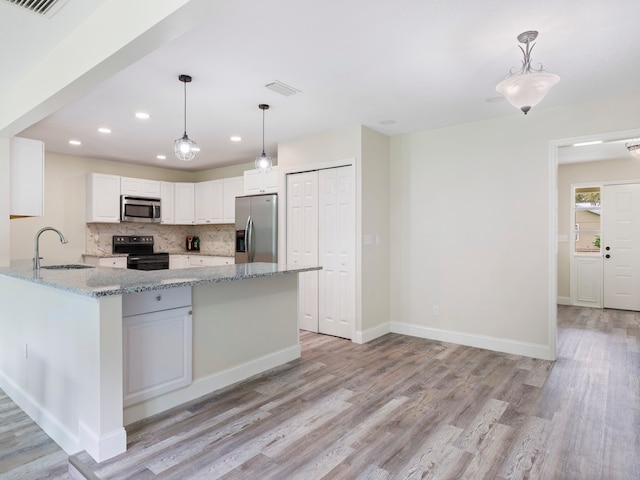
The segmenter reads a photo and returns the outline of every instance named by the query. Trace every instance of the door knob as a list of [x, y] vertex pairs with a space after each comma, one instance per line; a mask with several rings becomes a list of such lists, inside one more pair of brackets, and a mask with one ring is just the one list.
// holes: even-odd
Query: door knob
[[609, 251], [610, 249], [610, 247], [608, 246], [604, 248], [606, 249], [605, 250]]
[[608, 254], [606, 254], [605, 257], [605, 258], [609, 259], [607, 258], [610, 258], [610, 255]]

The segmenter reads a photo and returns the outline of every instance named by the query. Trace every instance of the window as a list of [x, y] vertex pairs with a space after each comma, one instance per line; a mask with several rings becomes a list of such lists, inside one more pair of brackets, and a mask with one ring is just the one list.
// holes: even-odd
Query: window
[[577, 187], [574, 189], [573, 216], [573, 221], [574, 253], [591, 253], [600, 254], [601, 224], [601, 207], [600, 200], [601, 190], [600, 186], [594, 186], [590, 187]]

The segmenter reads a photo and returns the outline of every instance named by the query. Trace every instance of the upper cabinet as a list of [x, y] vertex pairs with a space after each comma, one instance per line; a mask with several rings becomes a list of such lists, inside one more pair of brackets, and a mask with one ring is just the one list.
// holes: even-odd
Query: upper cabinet
[[149, 180], [137, 178], [125, 177], [120, 177], [120, 195], [126, 195], [144, 197], [148, 197], [161, 198], [161, 182], [153, 180]]
[[156, 181], [96, 173], [89, 173], [87, 177], [87, 195], [86, 222], [120, 223], [120, 195], [161, 198], [161, 223], [182, 225], [205, 224], [231, 224], [235, 222], [235, 198], [243, 194], [244, 177], [234, 177], [196, 183]]
[[267, 172], [261, 172], [257, 170], [248, 170], [244, 172], [244, 194], [249, 195], [265, 193], [276, 193], [278, 189], [278, 171], [277, 167], [272, 167], [272, 169]]
[[244, 177], [233, 177], [223, 179], [224, 186], [223, 213], [223, 223], [227, 224], [231, 223], [235, 223], [235, 198], [244, 194]]
[[44, 143], [40, 141], [17, 137], [13, 137], [11, 141], [10, 160], [10, 216], [14, 217], [25, 216], [44, 216]]
[[161, 181], [160, 184], [161, 212], [161, 224], [175, 224], [175, 184], [172, 182]]
[[86, 179], [86, 221], [89, 223], [93, 222], [108, 223], [120, 223], [120, 176], [95, 173], [88, 173]]
[[224, 185], [223, 180], [214, 180], [197, 183], [195, 186], [195, 220], [197, 224], [218, 224], [223, 222], [223, 191]]
[[175, 190], [174, 205], [175, 224], [195, 224], [194, 199], [195, 188], [194, 183], [175, 183], [174, 186]]

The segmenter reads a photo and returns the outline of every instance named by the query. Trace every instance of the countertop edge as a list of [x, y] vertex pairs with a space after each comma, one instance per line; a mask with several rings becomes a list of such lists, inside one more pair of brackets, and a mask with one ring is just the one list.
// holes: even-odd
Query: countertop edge
[[[232, 265], [228, 266], [194, 267], [194, 269], [179, 269], [174, 272], [183, 272], [185, 278], [173, 279], [169, 278], [158, 282], [141, 282], [137, 285], [125, 286], [109, 286], [102, 289], [91, 287], [82, 288], [66, 284], [60, 280], [29, 277], [24, 270], [17, 271], [5, 270], [0, 269], [0, 276], [16, 279], [77, 295], [93, 298], [99, 298], [118, 295], [188, 286], [193, 286], [238, 281], [246, 279], [301, 273], [322, 270], [320, 266], [287, 267], [279, 266], [277, 271], [263, 271], [239, 273], [237, 268], [234, 274], [220, 273]], [[108, 267], [95, 267], [91, 270], [98, 271], [103, 268], [112, 271], [121, 269], [112, 269]], [[189, 271], [196, 272], [200, 278], [189, 278]]]

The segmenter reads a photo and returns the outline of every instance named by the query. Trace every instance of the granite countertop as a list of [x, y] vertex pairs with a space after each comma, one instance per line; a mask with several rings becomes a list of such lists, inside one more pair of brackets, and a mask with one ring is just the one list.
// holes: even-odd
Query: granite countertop
[[[23, 280], [81, 295], [92, 297], [99, 297], [186, 286], [201, 285], [270, 276], [320, 270], [318, 266], [290, 266], [285, 264], [263, 263], [254, 263], [166, 270], [145, 271], [103, 267], [93, 267], [80, 269], [62, 270], [41, 269], [36, 276], [32, 268], [32, 260], [11, 261], [11, 266], [0, 268], [0, 275]], [[41, 266], [65, 264], [69, 262], [43, 261]]]

